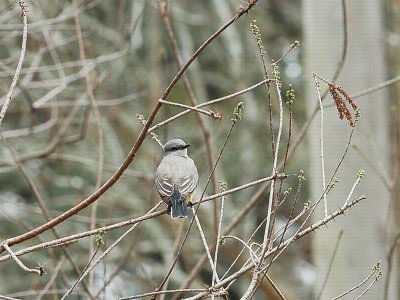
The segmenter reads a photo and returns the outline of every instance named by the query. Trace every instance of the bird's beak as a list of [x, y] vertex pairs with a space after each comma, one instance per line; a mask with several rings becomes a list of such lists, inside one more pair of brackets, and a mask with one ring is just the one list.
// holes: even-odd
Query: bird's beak
[[184, 149], [186, 149], [191, 146], [190, 144], [186, 144], [183, 148]]

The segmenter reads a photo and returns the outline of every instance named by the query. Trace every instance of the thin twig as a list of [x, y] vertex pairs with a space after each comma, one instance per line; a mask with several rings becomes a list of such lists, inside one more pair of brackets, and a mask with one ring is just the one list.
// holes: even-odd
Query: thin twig
[[[240, 242], [243, 246], [243, 248], [248, 250], [250, 255], [250, 257], [253, 263], [254, 264], [258, 263], [259, 259], [258, 260], [258, 256], [251, 247], [251, 246], [247, 245], [249, 244], [247, 243], [241, 239], [235, 236], [230, 235], [226, 235], [222, 237], [222, 240], [229, 239], [233, 239]], [[224, 275], [225, 276], [227, 273], [224, 274]], [[238, 258], [240, 255], [239, 253]]]
[[90, 253], [90, 258], [88, 262], [84, 268], [82, 272], [82, 274], [80, 274], [78, 278], [75, 282], [70, 288], [67, 292], [61, 299], [62, 300], [66, 299], [72, 292], [79, 283], [80, 282], [82, 281], [82, 277], [88, 269], [95, 257], [101, 245], [101, 243], [98, 243], [96, 249], [92, 252], [94, 253]]
[[378, 280], [379, 276], [376, 276], [369, 286], [354, 300], [359, 300], [362, 296], [366, 294]]
[[[137, 222], [139, 223], [136, 223], [124, 233], [109, 247], [89, 266], [89, 263], [87, 267], [87, 268], [82, 274], [78, 280], [75, 283], [61, 299], [64, 300], [83, 279], [89, 274], [98, 263], [116, 247], [126, 236], [138, 226], [141, 222]], [[146, 215], [151, 213], [157, 209], [161, 204], [161, 202], [159, 202], [156, 206], [151, 209]]]
[[[263, 85], [267, 82], [273, 82], [274, 80], [269, 79], [265, 79], [247, 88], [231, 94], [215, 99], [205, 102], [199, 104], [195, 106], [195, 108], [199, 108], [207, 106], [225, 101], [236, 98], [237, 97], [241, 95], [249, 92]], [[192, 110], [188, 109], [184, 111], [179, 113], [174, 116], [167, 119], [151, 127], [148, 132], [152, 132], [179, 118], [191, 112], [191, 111]]]
[[351, 189], [345, 202], [346, 205], [350, 200], [351, 196], [352, 198], [352, 194], [353, 194], [356, 187], [360, 181], [362, 177], [363, 176], [359, 176], [357, 175], [356, 181], [354, 183]]
[[271, 285], [275, 291], [282, 300], [286, 300], [286, 299], [281, 291], [275, 283], [276, 282], [273, 282], [269, 275], [265, 273], [265, 277], [266, 277], [268, 281]]
[[[313, 206], [311, 207], [310, 211], [298, 229], [296, 233], [293, 237], [297, 236], [296, 235], [307, 222], [316, 209], [318, 205], [322, 200], [323, 198], [323, 194], [326, 193], [327, 189], [330, 187], [335, 175], [343, 162], [345, 157], [346, 157], [349, 147], [351, 143], [354, 131], [355, 126], [350, 128], [352, 129], [351, 130], [349, 138], [344, 151], [341, 157], [339, 162], [336, 167], [330, 179], [326, 188], [323, 192], [323, 193]], [[269, 267], [286, 249], [289, 245], [288, 243], [275, 257], [267, 266], [266, 268], [270, 268]], [[345, 203], [342, 207], [347, 207], [345, 206], [349, 203]], [[357, 123], [357, 118], [356, 121]]]
[[[317, 75], [314, 73], [313, 75], [317, 92], [319, 102], [320, 112], [320, 157], [321, 165], [322, 185], [322, 189], [324, 192], [326, 189], [325, 169], [324, 150], [324, 113], [320, 91], [319, 83], [317, 79]], [[325, 218], [328, 214], [327, 193], [325, 192], [323, 194], [324, 204], [324, 206]]]
[[[222, 223], [224, 215], [224, 209], [225, 197], [221, 197], [221, 203], [220, 207], [219, 220], [217, 230], [216, 245], [214, 255], [214, 268], [217, 275], [217, 266], [219, 247], [220, 242], [221, 238]], [[212, 284], [213, 286], [216, 282], [217, 278], [218, 277], [213, 275], [212, 280]], [[221, 181], [221, 185], [222, 189], [226, 189], [226, 184], [223, 184]]]
[[21, 13], [23, 20], [23, 35], [20, 55], [19, 59], [13, 79], [9, 89], [5, 100], [0, 112], [0, 127], [5, 116], [7, 110], [12, 100], [12, 97], [22, 68], [22, 64], [25, 56], [27, 44], [28, 25], [25, 5], [23, 1], [20, 1], [19, 4], [21, 9]]
[[5, 241], [1, 243], [2, 247], [6, 250], [18, 265], [25, 271], [31, 273], [36, 273], [40, 276], [44, 275], [42, 274], [44, 273], [40, 270], [42, 269], [36, 268], [32, 269], [25, 266], [22, 262], [14, 253], [10, 248], [7, 243], [7, 241]]
[[[184, 234], [184, 230], [185, 224], [184, 222], [180, 222], [175, 239], [174, 243], [173, 250], [171, 253], [170, 259], [167, 265], [173, 264], [172, 263], [174, 259], [174, 255], [178, 250], [180, 246], [180, 241], [181, 241]], [[161, 289], [166, 289], [168, 286], [169, 278], [165, 283], [163, 288]], [[164, 294], [163, 293], [160, 297], [160, 300], [164, 300], [166, 295]]]
[[357, 289], [367, 282], [372, 276], [374, 276], [377, 271], [377, 269], [375, 265], [371, 273], [362, 281], [358, 284], [341, 294], [330, 300], [336, 300], [343, 297], [348, 294]]
[[219, 282], [219, 278], [218, 275], [216, 271], [215, 265], [211, 256], [210, 250], [207, 243], [204, 232], [201, 225], [197, 214], [196, 213], [196, 208], [192, 206], [192, 210], [194, 215], [195, 221], [199, 231], [202, 242], [206, 252], [207, 256], [208, 257], [212, 272], [213, 272], [213, 277], [215, 277]]
[[210, 110], [208, 111], [203, 110], [196, 107], [194, 107], [186, 105], [180, 103], [172, 102], [160, 99], [159, 102], [173, 106], [184, 108], [201, 113], [213, 118], [213, 119], [217, 119], [221, 120], [223, 116]]
[[353, 98], [353, 99], [364, 96], [384, 88], [399, 81], [400, 81], [400, 75], [397, 76], [391, 79], [380, 83], [376, 85], [363, 90], [355, 93], [350, 96]]
[[294, 49], [298, 46], [299, 46], [299, 42], [297, 41], [294, 42], [294, 43], [290, 45], [289, 49], [285, 52], [283, 56], [274, 62], [276, 64], [277, 64], [285, 58], [286, 58], [287, 55]]

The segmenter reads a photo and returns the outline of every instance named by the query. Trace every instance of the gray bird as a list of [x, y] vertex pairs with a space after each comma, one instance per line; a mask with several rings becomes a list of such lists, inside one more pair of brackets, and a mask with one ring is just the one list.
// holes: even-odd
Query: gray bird
[[156, 171], [155, 184], [157, 190], [161, 198], [169, 207], [171, 218], [188, 218], [187, 202], [190, 202], [197, 186], [199, 178], [197, 169], [192, 159], [187, 156], [187, 149], [190, 145], [179, 139], [172, 139], [163, 145], [164, 156]]

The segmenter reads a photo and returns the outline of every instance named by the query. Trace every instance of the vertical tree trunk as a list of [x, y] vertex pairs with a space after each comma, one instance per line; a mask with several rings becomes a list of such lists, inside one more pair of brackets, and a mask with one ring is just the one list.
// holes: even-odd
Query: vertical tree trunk
[[[314, 237], [314, 259], [318, 272], [317, 294], [321, 288], [340, 229], [344, 231], [328, 281], [321, 299], [329, 299], [340, 294], [363, 280], [369, 274], [376, 263], [381, 262], [383, 276], [362, 299], [383, 299], [385, 277], [387, 273], [386, 252], [390, 238], [390, 221], [388, 223], [390, 195], [378, 174], [357, 151], [350, 147], [348, 154], [336, 176], [339, 182], [328, 196], [328, 209], [333, 211], [343, 204], [356, 178], [356, 174], [359, 169], [366, 169], [366, 175], [356, 189], [354, 196], [366, 194], [368, 199], [352, 209], [343, 217], [337, 218], [336, 223], [330, 223], [328, 227], [317, 232]], [[385, 80], [384, 39], [382, 1], [378, 0], [368, 1], [347, 1], [348, 46], [345, 64], [337, 83], [351, 94], [372, 86]], [[309, 113], [319, 104], [312, 76], [312, 71], [325, 79], [331, 80], [342, 55], [344, 41], [342, 8], [341, 1], [304, 0], [303, 3], [305, 44], [304, 48], [306, 71], [308, 78], [307, 96]], [[388, 103], [387, 94], [383, 89], [372, 94], [356, 99], [361, 111], [361, 119], [356, 126], [353, 142], [372, 163], [386, 172], [390, 170], [389, 153]], [[326, 178], [329, 180], [345, 148], [351, 128], [345, 120], [339, 120], [337, 111], [334, 107], [324, 109], [324, 147]], [[311, 185], [312, 200], [318, 199], [322, 192], [319, 129], [319, 115], [314, 121], [308, 138], [310, 142], [310, 166], [308, 178]], [[398, 299], [396, 293], [396, 281], [392, 279], [389, 299]], [[370, 284], [368, 283], [349, 296], [354, 299]], [[315, 217], [323, 217], [323, 203]], [[323, 103], [333, 103], [329, 94]], [[321, 90], [325, 91], [326, 85], [321, 82]], [[392, 278], [397, 278], [395, 269]]]

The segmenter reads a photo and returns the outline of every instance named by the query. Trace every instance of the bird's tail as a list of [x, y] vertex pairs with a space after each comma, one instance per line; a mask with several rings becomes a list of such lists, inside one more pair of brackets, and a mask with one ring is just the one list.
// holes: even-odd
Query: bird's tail
[[185, 198], [182, 195], [178, 190], [179, 189], [174, 189], [174, 191], [170, 198], [171, 204], [171, 218], [175, 219], [176, 218], [187, 218], [188, 214], [186, 202]]

